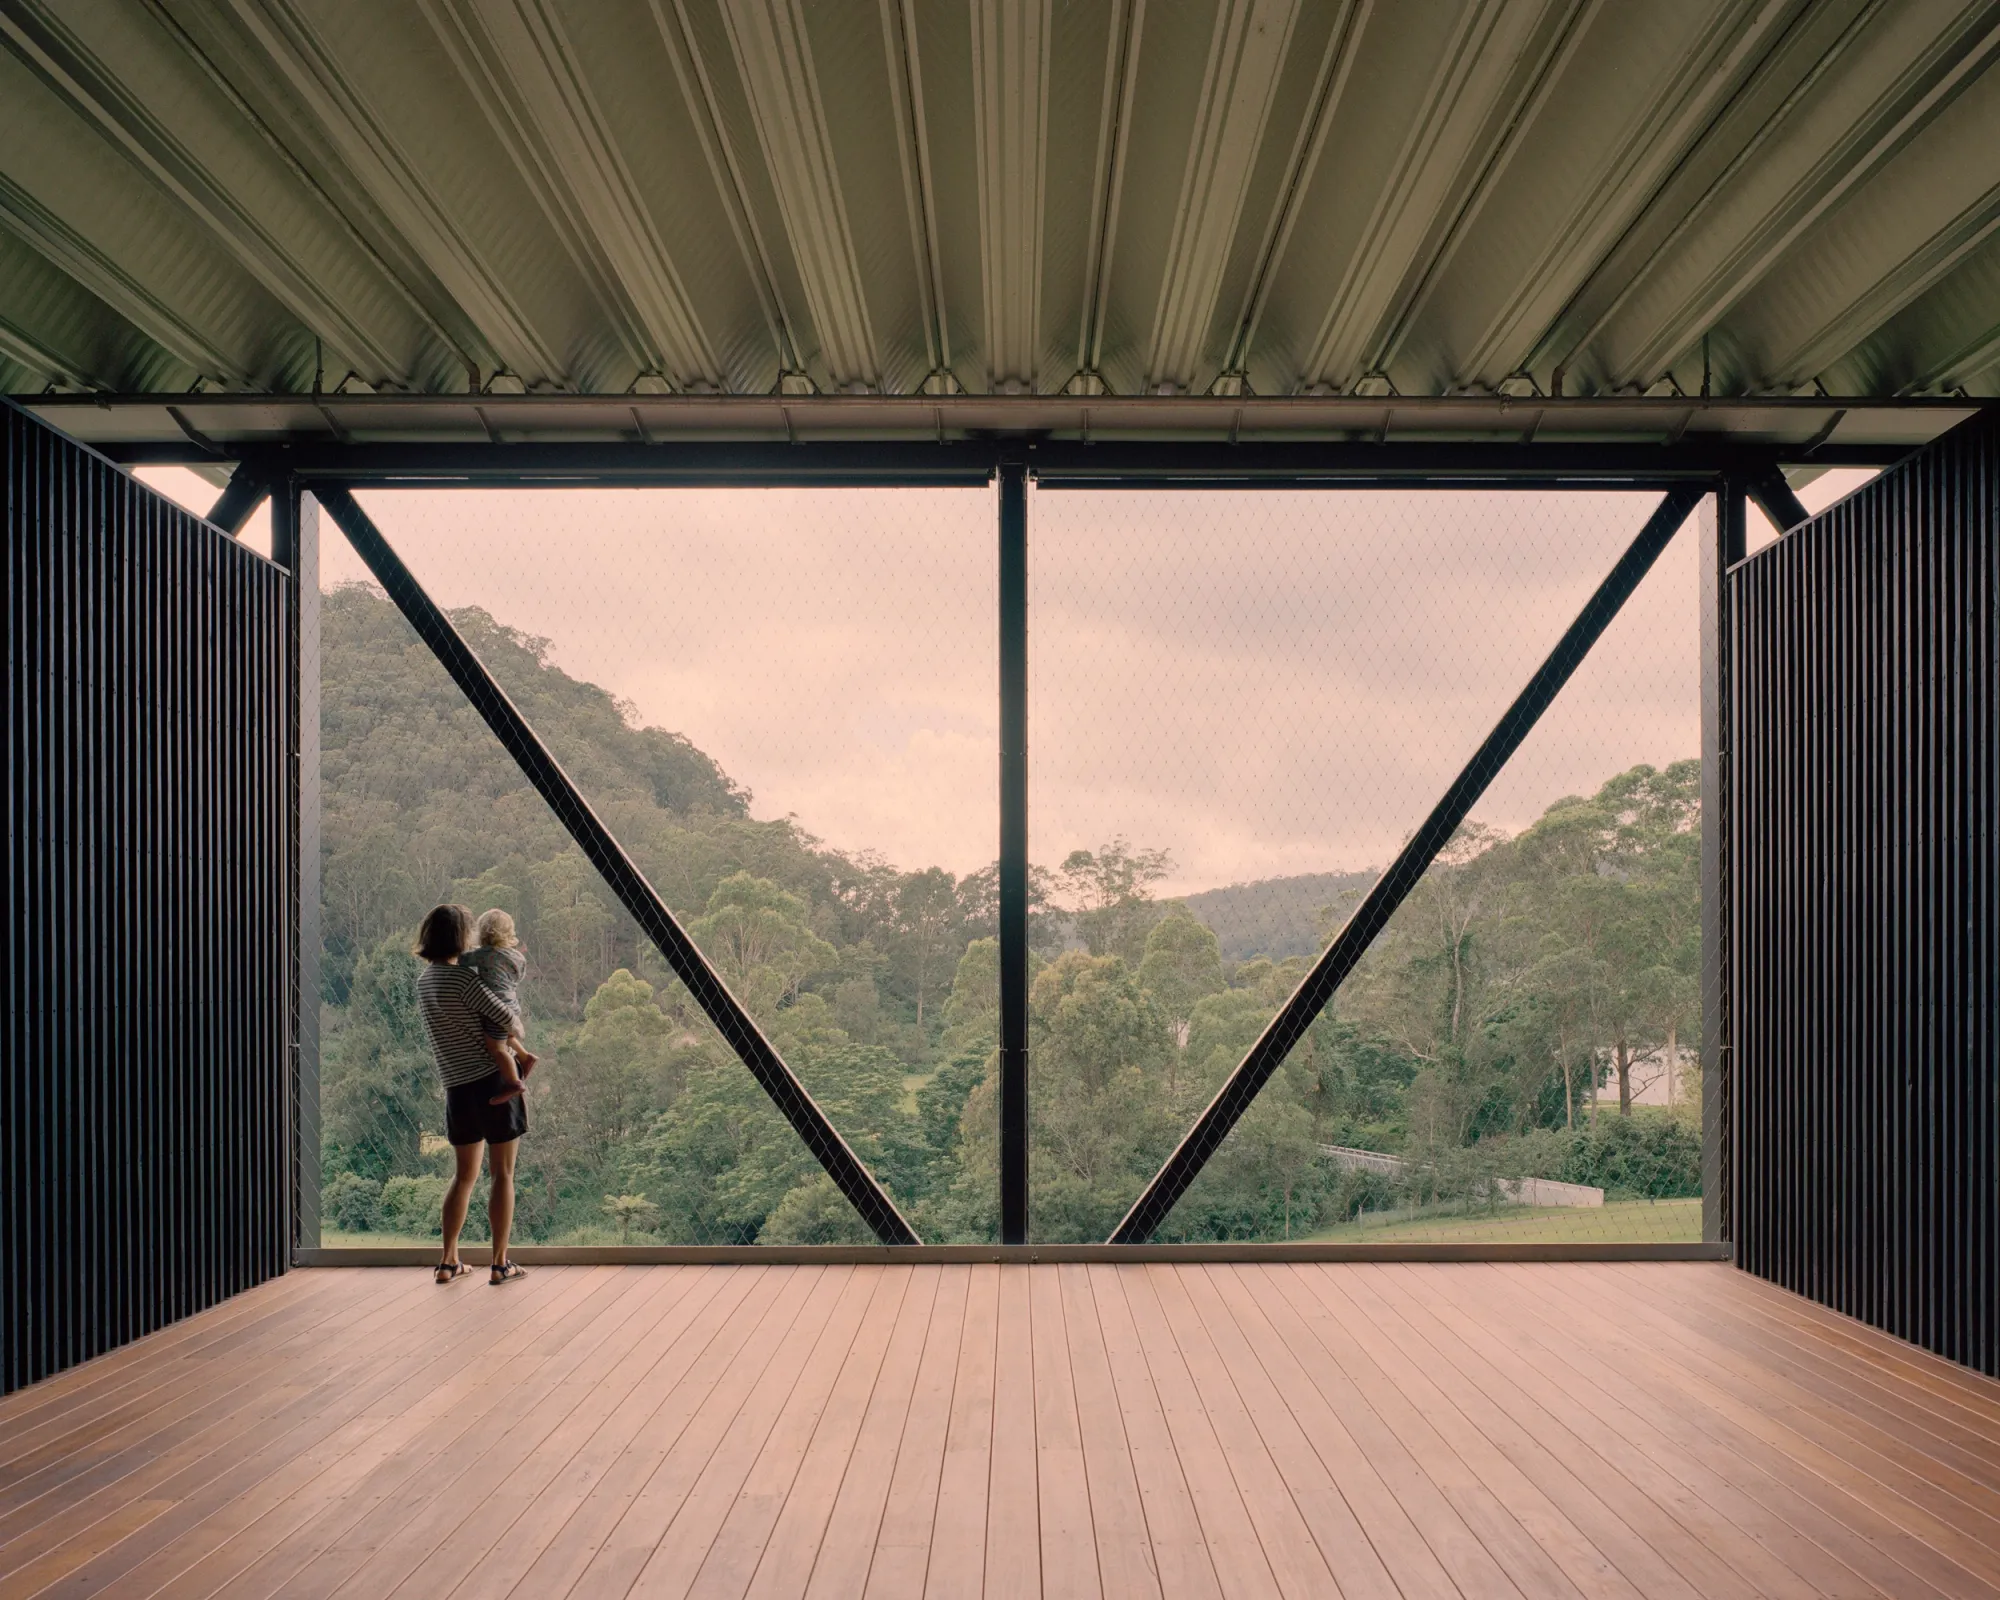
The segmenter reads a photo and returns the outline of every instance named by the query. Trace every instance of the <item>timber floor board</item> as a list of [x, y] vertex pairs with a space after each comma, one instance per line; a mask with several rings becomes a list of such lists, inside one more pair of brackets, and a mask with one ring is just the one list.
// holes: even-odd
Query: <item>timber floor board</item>
[[0, 1600], [70, 1596], [236, 1600], [637, 1600], [642, 1597], [1286, 1597], [1361, 1600], [1840, 1596], [1860, 1600], [2000, 1600], [2000, 1385], [1717, 1264], [1235, 1264], [544, 1267], [502, 1290], [401, 1269], [306, 1269], [0, 1402]]

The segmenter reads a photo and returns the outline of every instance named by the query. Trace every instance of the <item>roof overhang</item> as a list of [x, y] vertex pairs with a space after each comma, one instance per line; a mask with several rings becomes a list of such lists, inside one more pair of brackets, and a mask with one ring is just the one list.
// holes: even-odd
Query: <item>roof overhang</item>
[[1003, 455], [1027, 454], [1044, 482], [1545, 481], [1576, 479], [1667, 482], [1772, 464], [1797, 469], [1888, 465], [1978, 412], [1977, 403], [1930, 399], [1849, 402], [1827, 399], [1396, 397], [1213, 398], [550, 396], [48, 396], [25, 403], [51, 423], [123, 464], [174, 463], [213, 468], [247, 460], [267, 470], [348, 481], [465, 482], [677, 482], [763, 479], [808, 482], [944, 482], [983, 478]]

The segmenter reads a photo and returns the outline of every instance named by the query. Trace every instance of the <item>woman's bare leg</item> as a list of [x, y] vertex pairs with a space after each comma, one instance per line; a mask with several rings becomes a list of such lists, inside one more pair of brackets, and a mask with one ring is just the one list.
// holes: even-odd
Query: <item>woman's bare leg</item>
[[489, 1220], [493, 1243], [493, 1263], [506, 1262], [514, 1210], [514, 1172], [518, 1143], [516, 1139], [488, 1145], [490, 1186], [489, 1195]]
[[444, 1197], [442, 1220], [443, 1244], [442, 1260], [448, 1264], [457, 1263], [459, 1237], [468, 1213], [471, 1196], [477, 1179], [482, 1151], [481, 1144], [452, 1147], [456, 1163], [454, 1175]]

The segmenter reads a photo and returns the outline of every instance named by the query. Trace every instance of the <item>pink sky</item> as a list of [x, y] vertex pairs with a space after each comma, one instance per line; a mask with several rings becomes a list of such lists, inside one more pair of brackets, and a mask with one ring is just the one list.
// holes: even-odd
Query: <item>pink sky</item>
[[[1641, 524], [1655, 497], [1580, 493], [1140, 492], [1036, 491], [1030, 503], [1031, 851], [1047, 864], [1116, 834], [1173, 852], [1175, 892], [1282, 874], [1379, 866], [1426, 811]], [[997, 853], [993, 491], [549, 491], [374, 491], [362, 497], [391, 541], [445, 607], [479, 604], [507, 623], [550, 639], [557, 664], [635, 703], [642, 720], [684, 733], [752, 792], [757, 816], [793, 815], [832, 845], [964, 874]], [[1696, 562], [1693, 519], [1475, 813], [1508, 832], [1639, 760], [1661, 764], [1698, 753]], [[143, 469], [139, 476], [200, 511], [215, 491], [180, 469]], [[366, 576], [330, 522], [321, 545], [326, 586]], [[1870, 475], [1838, 472], [1802, 494], [1815, 511]], [[245, 537], [268, 550], [268, 519], [262, 512]]]

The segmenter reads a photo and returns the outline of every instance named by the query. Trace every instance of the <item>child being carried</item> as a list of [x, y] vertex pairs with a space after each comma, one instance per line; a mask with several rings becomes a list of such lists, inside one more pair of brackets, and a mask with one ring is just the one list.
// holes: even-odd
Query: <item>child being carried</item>
[[492, 1103], [500, 1103], [524, 1093], [524, 1081], [539, 1059], [524, 1047], [523, 1022], [518, 987], [527, 967], [526, 952], [520, 947], [511, 915], [502, 909], [489, 909], [476, 920], [476, 944], [461, 956], [461, 964], [472, 969], [485, 987], [508, 1008], [511, 1020], [504, 1026], [488, 1022], [483, 1024], [489, 1037], [501, 1041], [506, 1064], [502, 1069], [505, 1084]]

